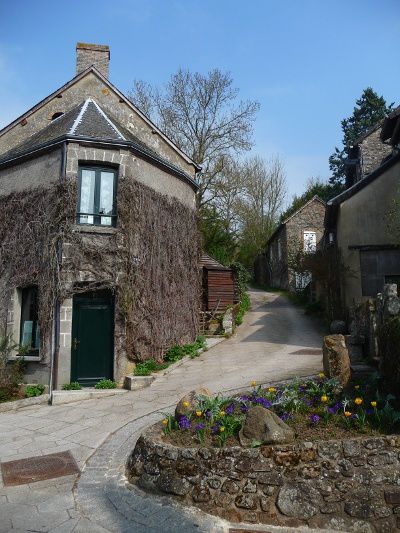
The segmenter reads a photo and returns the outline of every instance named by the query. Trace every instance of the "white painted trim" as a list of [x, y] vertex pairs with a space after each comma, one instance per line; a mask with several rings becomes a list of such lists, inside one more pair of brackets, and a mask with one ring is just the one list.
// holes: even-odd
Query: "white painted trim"
[[100, 107], [97, 103], [97, 102], [90, 98], [89, 97], [90, 102], [94, 104], [95, 105], [97, 109], [107, 122], [114, 130], [120, 137], [122, 140], [126, 140], [126, 139], [118, 129], [115, 125], [106, 114]]
[[72, 135], [75, 134], [76, 129], [81, 123], [83, 119], [84, 115], [87, 110], [89, 104], [91, 103], [95, 106], [97, 110], [103, 117], [106, 121], [114, 130], [120, 138], [122, 140], [127, 140], [121, 133], [115, 125], [95, 101], [91, 98], [87, 98], [82, 107], [71, 128], [68, 133]]
[[89, 97], [84, 103], [81, 109], [72, 126], [68, 133], [70, 134], [74, 134], [77, 127], [81, 122], [84, 114], [91, 99]]

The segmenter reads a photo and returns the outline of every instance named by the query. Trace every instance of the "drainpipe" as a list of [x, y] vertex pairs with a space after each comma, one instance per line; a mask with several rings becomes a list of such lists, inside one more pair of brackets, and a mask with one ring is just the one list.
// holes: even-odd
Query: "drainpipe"
[[[49, 393], [51, 398], [53, 390], [57, 388], [58, 384], [58, 365], [59, 357], [60, 335], [60, 303], [57, 298], [54, 303], [53, 318], [53, 328], [54, 334], [51, 358], [51, 367], [49, 385]], [[60, 183], [64, 181], [66, 174], [67, 143], [65, 141], [62, 145], [61, 165], [60, 178]], [[58, 268], [60, 268], [62, 257], [62, 241], [60, 238], [57, 243], [57, 258]]]

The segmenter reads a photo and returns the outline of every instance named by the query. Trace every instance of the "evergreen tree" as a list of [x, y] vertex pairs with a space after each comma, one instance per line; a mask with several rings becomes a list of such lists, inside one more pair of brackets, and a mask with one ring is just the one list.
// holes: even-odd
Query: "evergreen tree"
[[345, 180], [345, 161], [349, 154], [349, 149], [359, 137], [367, 132], [372, 127], [385, 117], [391, 110], [394, 104], [387, 105], [385, 99], [377, 94], [371, 87], [367, 87], [363, 92], [360, 98], [356, 101], [356, 105], [351, 116], [342, 120], [341, 125], [343, 136], [342, 142], [343, 149], [335, 148], [335, 152], [329, 157], [329, 164], [332, 175], [329, 181], [333, 184], [343, 184]]

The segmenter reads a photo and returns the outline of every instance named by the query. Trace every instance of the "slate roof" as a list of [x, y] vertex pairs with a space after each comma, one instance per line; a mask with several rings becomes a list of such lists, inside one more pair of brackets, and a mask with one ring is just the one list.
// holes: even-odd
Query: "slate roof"
[[109, 117], [93, 99], [89, 98], [71, 110], [59, 117], [55, 119], [47, 126], [19, 145], [2, 155], [1, 160], [4, 160], [32, 150], [66, 135], [79, 138], [86, 138], [109, 141], [132, 141], [149, 151], [152, 151], [132, 134], [123, 128], [116, 120]]
[[141, 156], [147, 157], [156, 164], [166, 167], [176, 175], [188, 181], [197, 191], [198, 185], [192, 177], [178, 167], [162, 157], [146, 145], [115, 119], [105, 112], [91, 97], [63, 115], [55, 119], [47, 126], [22, 143], [0, 156], [0, 165], [8, 164], [17, 158], [27, 156], [36, 150], [46, 149], [54, 144], [67, 140], [93, 142], [99, 143], [103, 142], [119, 144], [139, 152]]

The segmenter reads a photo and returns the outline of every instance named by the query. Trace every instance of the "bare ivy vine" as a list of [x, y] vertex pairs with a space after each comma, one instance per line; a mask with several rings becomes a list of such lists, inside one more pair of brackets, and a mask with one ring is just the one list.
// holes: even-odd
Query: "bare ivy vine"
[[0, 199], [0, 327], [4, 329], [12, 291], [17, 287], [37, 285], [39, 290], [39, 321], [43, 349], [51, 331], [55, 303], [80, 292], [110, 288], [116, 295], [116, 313], [124, 332], [124, 351], [131, 360], [143, 360], [151, 357], [160, 359], [164, 351], [173, 344], [193, 340], [198, 330], [198, 321], [200, 294], [198, 264], [200, 252], [196, 213], [178, 201], [162, 195], [129, 177], [120, 179], [118, 199], [118, 230], [106, 235], [85, 232], [75, 224], [75, 211], [77, 196], [75, 181], [71, 180], [45, 188], [41, 187], [12, 193]]

